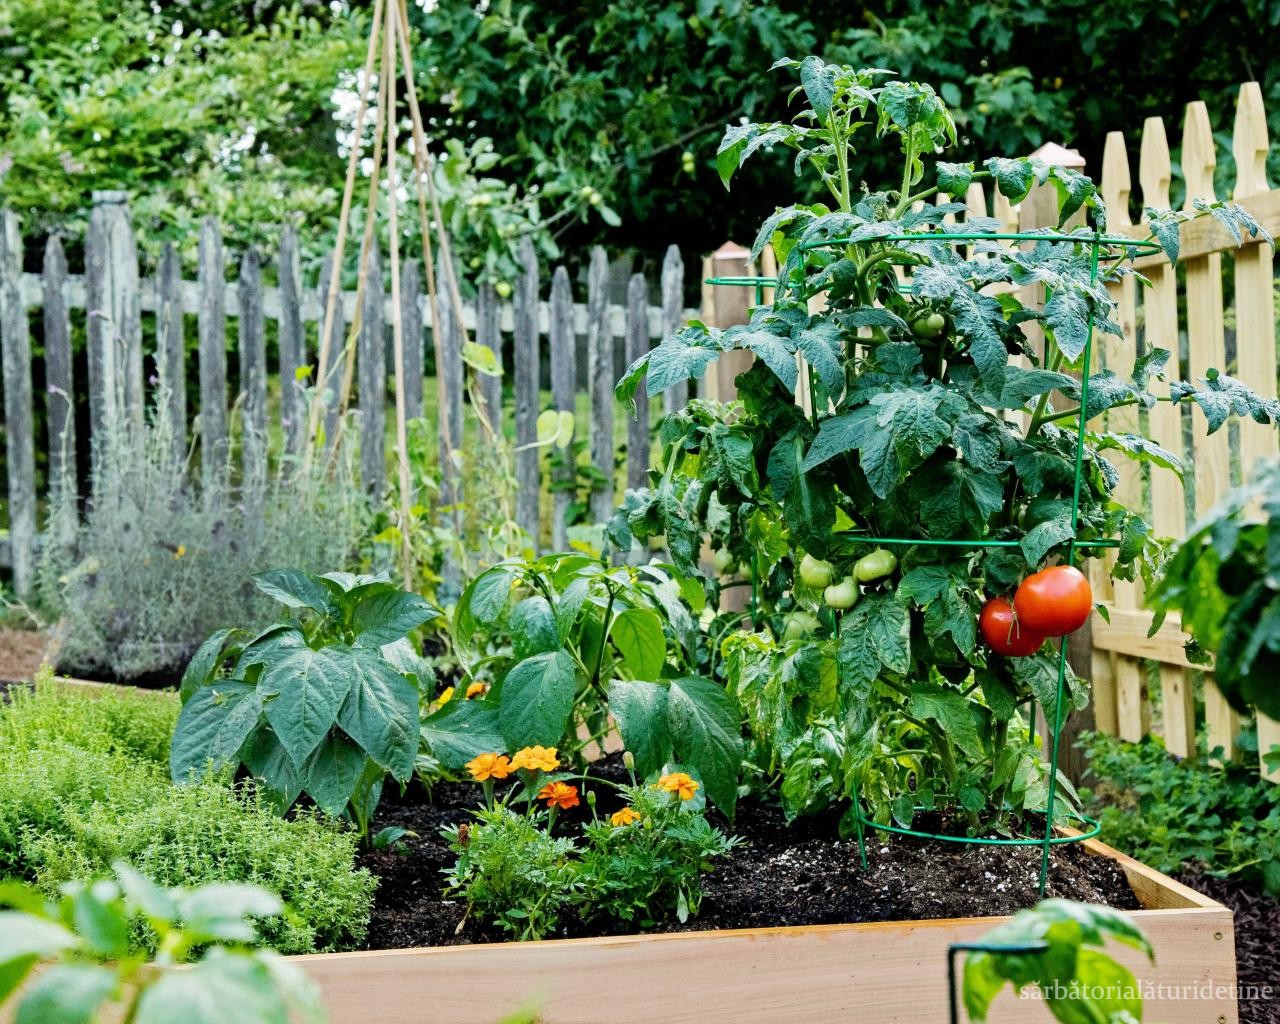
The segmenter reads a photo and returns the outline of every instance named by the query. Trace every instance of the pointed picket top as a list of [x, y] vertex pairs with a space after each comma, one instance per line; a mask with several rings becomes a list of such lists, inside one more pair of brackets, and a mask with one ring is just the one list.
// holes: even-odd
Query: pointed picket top
[[1261, 90], [1258, 82], [1246, 82], [1240, 87], [1234, 127], [1232, 148], [1236, 167], [1236, 180], [1233, 195], [1237, 199], [1270, 191], [1266, 176], [1266, 164], [1269, 146], [1268, 129]]
[[1102, 162], [1101, 193], [1107, 212], [1109, 222], [1112, 227], [1124, 228], [1132, 225], [1129, 207], [1132, 187], [1129, 159], [1123, 132], [1113, 131], [1106, 135]]
[[1217, 161], [1213, 136], [1206, 106], [1203, 101], [1193, 101], [1187, 105], [1185, 121], [1182, 154], [1182, 166], [1186, 187], [1184, 209], [1191, 210], [1194, 198], [1211, 202], [1216, 201], [1213, 179]]
[[1160, 117], [1148, 117], [1144, 123], [1139, 162], [1139, 179], [1141, 187], [1143, 206], [1166, 210], [1170, 204], [1171, 165], [1169, 148], [1164, 123]]
[[1031, 157], [1051, 166], [1079, 169], [1083, 169], [1086, 165], [1085, 159], [1077, 150], [1067, 148], [1055, 142], [1047, 142], [1031, 153]]
[[734, 260], [748, 260], [751, 251], [732, 241], [727, 241], [713, 252], [712, 257], [715, 261]]

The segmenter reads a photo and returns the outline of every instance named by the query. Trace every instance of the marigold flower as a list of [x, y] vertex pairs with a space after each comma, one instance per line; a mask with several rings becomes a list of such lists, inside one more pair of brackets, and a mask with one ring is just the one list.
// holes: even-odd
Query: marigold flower
[[641, 815], [631, 807], [625, 807], [611, 815], [610, 820], [611, 825], [615, 827], [623, 827], [631, 824], [641, 819]]
[[700, 785], [687, 774], [682, 772], [675, 772], [662, 776], [657, 783], [657, 788], [676, 794], [682, 800], [688, 800], [693, 799]]
[[476, 681], [470, 684], [466, 690], [465, 697], [470, 699], [479, 695], [483, 695], [488, 689], [488, 685], [484, 682]]
[[506, 755], [495, 753], [483, 753], [469, 761], [466, 766], [474, 779], [481, 782], [491, 779], [503, 780], [514, 770], [511, 762]]
[[454, 692], [454, 687], [448, 687], [437, 696], [435, 703], [439, 705], [443, 705], [447, 703], [453, 698]]
[[536, 745], [524, 748], [516, 752], [511, 761], [512, 768], [548, 772], [555, 771], [560, 765], [556, 748], [549, 748]]
[[577, 787], [561, 782], [552, 782], [543, 787], [538, 795], [538, 799], [544, 800], [549, 808], [568, 809], [579, 805], [579, 799]]

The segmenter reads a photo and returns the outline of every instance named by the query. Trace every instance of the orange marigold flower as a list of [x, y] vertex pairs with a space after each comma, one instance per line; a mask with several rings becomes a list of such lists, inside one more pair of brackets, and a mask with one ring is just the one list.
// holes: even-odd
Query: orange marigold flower
[[692, 779], [688, 774], [681, 772], [674, 772], [661, 777], [656, 784], [658, 788], [678, 795], [681, 800], [689, 800], [693, 798], [699, 788], [699, 783]]
[[524, 748], [516, 752], [511, 761], [512, 768], [548, 772], [555, 771], [560, 765], [556, 748], [549, 748], [537, 745]]
[[631, 824], [641, 819], [641, 815], [631, 807], [625, 807], [611, 815], [610, 822], [614, 827], [623, 827]]
[[441, 705], [448, 703], [453, 697], [455, 692], [453, 687], [448, 687], [438, 695], [434, 703]]
[[481, 782], [492, 779], [503, 780], [514, 770], [511, 762], [506, 755], [495, 753], [484, 753], [469, 761], [466, 766], [474, 779]]
[[475, 681], [470, 684], [467, 689], [465, 695], [468, 700], [479, 695], [483, 695], [488, 689], [488, 685], [480, 681]]
[[549, 808], [568, 809], [579, 805], [579, 797], [577, 788], [562, 782], [552, 782], [543, 787], [538, 795], [538, 799], [544, 800]]

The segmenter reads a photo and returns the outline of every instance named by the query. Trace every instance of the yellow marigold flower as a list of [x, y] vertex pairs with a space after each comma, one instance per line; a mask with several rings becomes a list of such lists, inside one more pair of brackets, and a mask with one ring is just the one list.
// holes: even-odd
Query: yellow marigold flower
[[512, 768], [548, 772], [555, 771], [560, 765], [556, 748], [549, 748], [536, 745], [524, 748], [516, 752], [511, 761]]
[[549, 808], [568, 809], [579, 805], [579, 797], [577, 788], [562, 782], [552, 782], [543, 787], [538, 795], [538, 799], [544, 800]]
[[448, 703], [453, 697], [455, 692], [454, 687], [448, 687], [438, 695], [435, 701], [436, 704], [442, 705]]
[[495, 753], [484, 753], [469, 761], [466, 766], [474, 779], [481, 782], [491, 779], [504, 780], [513, 770], [511, 762], [506, 755]]
[[656, 784], [658, 788], [678, 795], [681, 800], [688, 800], [693, 799], [700, 785], [687, 774], [682, 772], [675, 772], [662, 776]]
[[465, 696], [468, 699], [484, 694], [488, 690], [488, 686], [485, 682], [475, 681], [468, 686]]
[[611, 815], [610, 822], [614, 827], [623, 827], [631, 824], [641, 819], [641, 815], [631, 807], [625, 807]]

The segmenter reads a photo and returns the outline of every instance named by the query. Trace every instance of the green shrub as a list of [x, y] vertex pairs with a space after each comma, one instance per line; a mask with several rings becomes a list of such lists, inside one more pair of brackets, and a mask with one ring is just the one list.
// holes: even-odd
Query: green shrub
[[[172, 786], [158, 736], [171, 727], [176, 699], [109, 693], [93, 698], [47, 684], [0, 710], [0, 874], [17, 874], [53, 895], [61, 883], [104, 876], [114, 861], [124, 861], [163, 885], [197, 885], [213, 881], [254, 883], [279, 893], [291, 908], [284, 918], [263, 922], [262, 943], [287, 954], [350, 948], [364, 935], [376, 881], [366, 870], [355, 870], [356, 836], [342, 826], [305, 812], [284, 820], [252, 785], [229, 786], [224, 776], [181, 787]], [[148, 933], [140, 926], [133, 937], [142, 948], [150, 947]], [[129, 722], [128, 709], [140, 712], [137, 721]], [[163, 724], [156, 708], [166, 709]]]
[[1159, 739], [1150, 737], [1136, 745], [1096, 733], [1085, 740], [1094, 789], [1082, 791], [1082, 796], [1100, 816], [1103, 840], [1160, 871], [1171, 872], [1199, 866], [1214, 875], [1237, 875], [1260, 884], [1273, 894], [1280, 894], [1280, 794], [1274, 784], [1261, 779], [1256, 772], [1238, 765], [1219, 766], [1200, 760], [1178, 760], [1169, 755]]

